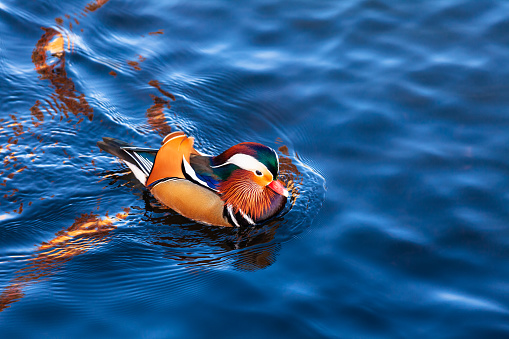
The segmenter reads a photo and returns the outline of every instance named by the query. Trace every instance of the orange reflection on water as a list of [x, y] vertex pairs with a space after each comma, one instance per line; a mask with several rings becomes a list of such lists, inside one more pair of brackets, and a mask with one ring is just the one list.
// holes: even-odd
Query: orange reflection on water
[[[47, 123], [59, 117], [59, 121], [73, 123], [74, 130], [86, 119], [93, 121], [93, 110], [85, 98], [84, 94], [77, 93], [75, 83], [67, 76], [65, 60], [66, 52], [73, 50], [73, 44], [70, 35], [66, 35], [56, 29], [43, 27], [44, 33], [37, 43], [32, 53], [32, 61], [40, 79], [49, 81], [54, 91], [46, 98], [36, 101], [30, 109], [31, 126], [27, 125], [27, 121], [17, 118], [15, 114], [10, 114], [11, 121], [0, 120], [0, 136], [5, 133], [8, 135], [14, 133], [8, 139], [6, 144], [0, 145], [0, 152], [11, 152], [4, 157], [4, 164], [5, 170], [0, 175], [7, 173], [0, 185], [4, 186], [18, 174], [24, 171], [28, 166], [21, 166], [23, 160], [33, 162], [38, 158], [44, 156], [46, 146], [42, 147], [38, 144], [43, 144], [43, 135], [51, 135], [55, 137], [48, 129]], [[108, 1], [96, 1], [89, 4], [84, 11], [95, 11]], [[34, 137], [40, 142], [35, 145], [32, 139], [28, 139], [25, 145], [18, 142], [29, 137]], [[24, 206], [22, 201], [14, 212], [21, 213]], [[11, 195], [7, 194], [10, 202], [17, 202]], [[63, 19], [57, 18], [56, 22], [63, 25]], [[71, 19], [70, 15], [65, 15], [66, 19]], [[76, 24], [80, 23], [75, 19]], [[32, 202], [28, 202], [29, 207]]]
[[96, 0], [96, 1], [89, 3], [85, 8], [85, 12], [93, 12], [99, 9], [100, 8], [110, 0]]
[[169, 101], [161, 98], [152, 94], [150, 95], [154, 102], [146, 111], [146, 116], [149, 124], [154, 131], [158, 132], [159, 135], [163, 137], [167, 135], [171, 132], [171, 126], [167, 123], [166, 118], [164, 114], [164, 107], [169, 107]]
[[160, 35], [164, 34], [164, 30], [162, 29], [159, 30], [154, 32], [150, 32], [147, 34], [152, 35]]
[[[159, 90], [160, 93], [174, 101], [176, 100], [175, 96], [167, 91], [162, 89], [160, 84], [159, 81], [155, 80], [151, 80], [150, 82], [149, 80], [149, 85], [154, 87]], [[169, 106], [168, 108], [170, 108]]]
[[[61, 33], [52, 28], [43, 28], [44, 33], [37, 43], [32, 55], [32, 60], [35, 66], [36, 71], [40, 74], [40, 79], [45, 80], [49, 80], [55, 91], [55, 95], [50, 96], [45, 102], [53, 111], [61, 113], [60, 120], [64, 118], [69, 119], [69, 112], [76, 116], [82, 115], [92, 121], [93, 117], [93, 109], [86, 100], [84, 94], [77, 94], [74, 83], [68, 76], [65, 67], [65, 59], [64, 38]], [[48, 112], [48, 108], [39, 102], [37, 102], [31, 109], [32, 113], [40, 122], [44, 121], [44, 115], [39, 106], [44, 108]]]
[[146, 58], [140, 55], [138, 55], [138, 60], [140, 61], [135, 61], [127, 60], [127, 64], [132, 67], [133, 67], [133, 69], [137, 71], [141, 71], [140, 63], [146, 61]]
[[3, 215], [0, 218], [5, 219], [7, 214], [12, 212], [21, 214], [24, 207], [24, 203], [20, 198], [16, 198], [16, 194], [19, 192], [19, 188], [6, 188], [13, 185], [9, 185], [18, 175], [28, 169], [28, 162], [33, 162], [37, 158], [34, 152], [36, 152], [40, 145], [37, 145], [32, 149], [22, 142], [26, 137], [34, 141], [31, 137], [36, 136], [29, 127], [25, 127], [30, 120], [24, 120], [17, 118], [14, 114], [10, 114], [8, 118], [0, 119], [0, 137], [7, 138], [6, 143], [0, 145], [0, 151], [3, 155], [3, 169], [0, 170], [0, 176], [3, 180], [0, 182], [0, 186], [5, 187], [1, 189], [3, 196], [3, 200], [0, 200], [0, 206], [3, 203], [18, 203], [19, 207], [13, 210], [7, 211], [2, 211]]
[[24, 284], [22, 283], [14, 283], [9, 286], [4, 291], [0, 296], [0, 312], [9, 307], [9, 305], [21, 299], [24, 295], [23, 290]]
[[[61, 32], [49, 27], [41, 27], [45, 32], [36, 44], [35, 48], [32, 54], [32, 61], [42, 80], [49, 80], [56, 92], [44, 101], [43, 105], [38, 100], [31, 110], [32, 114], [40, 122], [44, 121], [44, 117], [43, 110], [52, 115], [51, 112], [60, 113], [60, 120], [69, 119], [69, 112], [76, 116], [80, 115], [92, 121], [93, 117], [93, 110], [86, 100], [84, 94], [77, 94], [74, 82], [68, 77], [65, 68], [65, 61], [66, 45], [65, 40], [67, 40], [67, 51], [72, 52], [74, 47], [71, 35], [64, 36]], [[110, 0], [96, 0], [86, 5], [81, 15], [84, 16], [88, 13], [96, 11]], [[62, 27], [64, 20], [60, 17], [55, 19], [58, 25]], [[66, 13], [65, 18], [71, 21], [72, 17]], [[75, 25], [79, 25], [79, 21], [73, 17]], [[81, 123], [84, 120], [80, 119], [77, 124]], [[72, 23], [70, 23], [70, 29], [72, 32]]]
[[56, 57], [61, 58], [59, 57], [63, 56], [64, 50], [64, 40], [63, 36], [61, 34], [57, 35], [56, 35], [54, 39], [53, 39], [45, 46], [45, 50], [50, 53]]
[[41, 278], [49, 277], [75, 256], [79, 255], [108, 242], [110, 239], [110, 233], [116, 228], [115, 223], [128, 217], [130, 209], [126, 207], [121, 213], [117, 213], [114, 217], [107, 216], [100, 218], [95, 214], [90, 213], [84, 214], [77, 218], [70, 227], [55, 234], [54, 238], [39, 245], [36, 250], [37, 254], [28, 260], [27, 266], [16, 272], [17, 277], [12, 280], [10, 285], [4, 290], [0, 296], [0, 312], [5, 309], [11, 304], [23, 297], [23, 288], [30, 284], [34, 283]]
[[282, 145], [277, 149], [281, 153], [279, 157], [280, 167], [280, 174], [281, 178], [286, 184], [288, 191], [291, 192], [291, 197], [290, 201], [293, 207], [300, 194], [300, 188], [303, 184], [303, 178], [302, 173], [298, 170], [297, 166], [293, 163], [289, 153], [288, 147], [286, 145]]
[[[65, 263], [74, 257], [109, 241], [109, 233], [116, 228], [115, 223], [126, 218], [130, 212], [127, 207], [123, 212], [111, 217], [107, 216], [100, 218], [95, 214], [89, 213], [77, 218], [70, 227], [57, 233], [52, 240], [40, 244], [32, 258], [28, 259], [26, 267], [16, 272], [16, 276], [0, 295], [0, 312], [24, 296], [23, 288], [39, 279], [50, 276]], [[65, 118], [67, 122], [71, 122], [69, 112], [79, 119], [73, 127], [75, 128], [86, 118], [91, 122], [93, 118], [93, 110], [88, 103], [83, 94], [77, 94], [74, 82], [69, 78], [65, 69], [66, 39], [67, 38], [67, 51], [73, 52], [73, 43], [71, 38], [52, 28], [42, 27], [44, 33], [37, 43], [32, 54], [32, 61], [41, 80], [49, 80], [55, 92], [42, 102], [37, 100], [30, 110], [33, 128], [40, 128], [48, 116], [53, 119], [60, 114], [60, 122]], [[0, 185], [6, 186], [7, 181], [13, 179], [15, 175], [24, 171], [28, 166], [19, 167], [18, 159], [20, 155], [33, 161], [44, 153], [44, 149], [40, 150], [38, 144], [30, 151], [31, 146], [19, 145], [18, 141], [25, 138], [27, 133], [42, 143], [42, 138], [25, 125], [31, 121], [22, 121], [13, 114], [9, 114], [11, 121], [0, 119], [0, 135], [14, 133], [8, 139], [6, 145], [0, 145], [0, 152], [11, 152], [4, 157], [4, 170], [0, 174], [9, 173]], [[96, 0], [86, 6], [82, 15], [89, 12], [93, 12], [102, 7], [109, 0]], [[13, 189], [4, 195], [4, 199], [13, 199], [20, 189]], [[19, 208], [13, 211], [19, 213], [23, 211], [24, 202], [21, 202]], [[60, 26], [65, 22], [62, 18], [55, 18], [56, 23]], [[79, 21], [74, 17], [74, 23], [79, 26]], [[71, 16], [66, 14], [65, 18], [71, 21]], [[0, 220], [7, 218], [3, 213]], [[72, 22], [68, 25], [72, 31]], [[28, 206], [33, 203], [29, 201]]]
[[[163, 137], [167, 135], [171, 132], [171, 128], [166, 119], [164, 112], [164, 107], [171, 108], [170, 101], [162, 98], [158, 96], [150, 94], [150, 95], [154, 103], [147, 109], [146, 113], [147, 121], [154, 131], [158, 132], [159, 135]], [[157, 80], [153, 80], [148, 83], [160, 91], [159, 92], [174, 101], [175, 100], [175, 96], [168, 92], [162, 89], [158, 81]]]
[[132, 61], [128, 60], [127, 63], [129, 66], [133, 67], [134, 70], [139, 71], [141, 70], [141, 67], [139, 67], [139, 62], [135, 61]]

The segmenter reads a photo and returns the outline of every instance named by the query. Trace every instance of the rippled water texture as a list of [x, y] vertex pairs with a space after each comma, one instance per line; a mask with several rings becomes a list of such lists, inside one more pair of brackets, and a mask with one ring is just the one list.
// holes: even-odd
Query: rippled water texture
[[[509, 214], [508, 203], [509, 3], [505, 1], [368, 1], [220, 1], [0, 1], [0, 153], [4, 159], [0, 171], [0, 338], [68, 337], [183, 338], [509, 338]], [[213, 155], [241, 141], [259, 141], [279, 151], [282, 175], [293, 195], [284, 214], [259, 228], [228, 229], [199, 225], [164, 208], [137, 182], [126, 167], [96, 147], [97, 140], [107, 135], [141, 146], [158, 147], [164, 135], [178, 129], [195, 136], [198, 149]]]

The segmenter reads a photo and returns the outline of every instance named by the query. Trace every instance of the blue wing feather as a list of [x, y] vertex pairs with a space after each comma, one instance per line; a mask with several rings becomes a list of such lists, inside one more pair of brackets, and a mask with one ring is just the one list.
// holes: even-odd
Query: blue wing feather
[[196, 173], [196, 176], [201, 180], [205, 182], [209, 187], [217, 190], [219, 187], [219, 185], [220, 181], [211, 176], [204, 175], [202, 174]]
[[190, 166], [193, 173], [186, 173], [191, 179], [198, 178], [197, 183], [216, 191], [218, 190], [221, 179], [215, 174], [211, 165], [211, 157], [205, 156], [191, 155], [190, 160]]

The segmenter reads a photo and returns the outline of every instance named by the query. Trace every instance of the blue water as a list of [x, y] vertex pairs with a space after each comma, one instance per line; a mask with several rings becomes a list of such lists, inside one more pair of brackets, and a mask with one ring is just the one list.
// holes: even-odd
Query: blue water
[[[509, 338], [509, 108], [509, 2], [502, 0], [398, 1], [394, 0], [236, 1], [22, 1], [0, 0], [0, 188], [0, 338]], [[259, 141], [279, 151], [282, 175], [293, 196], [283, 216], [255, 229], [225, 229], [199, 225], [164, 208], [134, 178], [127, 168], [94, 145], [105, 135], [143, 146], [157, 147], [166, 133], [180, 129], [195, 137], [199, 150], [215, 154], [241, 141]]]

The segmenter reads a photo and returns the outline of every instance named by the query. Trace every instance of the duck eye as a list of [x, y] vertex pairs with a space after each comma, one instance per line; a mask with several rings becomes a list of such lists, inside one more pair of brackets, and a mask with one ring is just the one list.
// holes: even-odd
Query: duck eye
[[257, 176], [261, 176], [262, 174], [262, 172], [258, 170], [257, 169], [255, 173]]

